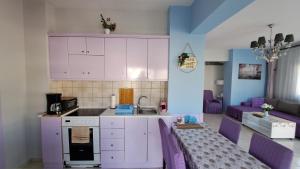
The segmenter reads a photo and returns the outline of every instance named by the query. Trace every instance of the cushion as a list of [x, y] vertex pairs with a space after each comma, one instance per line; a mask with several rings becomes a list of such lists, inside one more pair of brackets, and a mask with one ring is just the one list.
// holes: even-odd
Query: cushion
[[277, 108], [276, 110], [289, 114], [293, 115], [300, 116], [299, 112], [300, 108], [299, 109], [300, 105], [299, 104], [286, 101], [284, 101], [280, 100], [278, 103]]
[[272, 105], [274, 108], [275, 110], [277, 108], [279, 100], [277, 99], [272, 99], [266, 98], [265, 101], [266, 103]]
[[259, 107], [260, 108], [262, 104], [264, 104], [265, 101], [264, 98], [252, 98], [251, 103], [252, 101], [252, 107]]

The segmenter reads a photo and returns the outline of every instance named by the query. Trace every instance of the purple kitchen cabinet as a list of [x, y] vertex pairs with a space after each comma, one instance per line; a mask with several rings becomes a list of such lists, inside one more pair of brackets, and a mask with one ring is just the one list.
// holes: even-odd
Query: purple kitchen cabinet
[[93, 56], [100, 55], [104, 56], [104, 38], [83, 37], [82, 37], [69, 37], [68, 40], [68, 50], [69, 54], [78, 55], [95, 55]]
[[99, 55], [103, 56], [104, 54], [104, 38], [95, 38], [87, 37], [86, 40], [86, 46], [87, 50], [86, 51], [87, 55], [95, 55], [93, 56]]
[[105, 38], [105, 80], [126, 80], [126, 39], [124, 38]]
[[168, 39], [149, 39], [148, 42], [148, 79], [151, 80], [168, 80], [168, 57], [169, 43]]
[[162, 149], [160, 133], [158, 122], [158, 117], [151, 117], [149, 118], [148, 119], [148, 161], [152, 163], [152, 164], [156, 164], [158, 166], [152, 166], [157, 168], [162, 167], [162, 160], [163, 158], [162, 153]]
[[61, 118], [57, 117], [42, 117], [41, 120], [41, 132], [42, 150], [42, 154], [44, 169], [63, 169], [63, 154], [62, 147]]
[[127, 39], [127, 79], [130, 80], [147, 80], [147, 39], [139, 39], [129, 38], [131, 39]]
[[69, 58], [69, 62], [70, 76], [69, 74], [70, 79], [87, 80], [104, 80], [104, 56], [100, 56], [82, 55], [70, 55]]
[[[0, 169], [4, 169], [4, 165], [5, 167], [4, 163], [5, 159], [4, 161], [4, 137], [3, 128], [2, 117], [1, 106], [0, 108]], [[0, 101], [1, 103], [1, 99]]]
[[130, 164], [131, 163], [142, 164], [147, 162], [147, 118], [125, 118], [125, 162]]
[[50, 71], [51, 79], [56, 80], [63, 79], [67, 79], [69, 74], [68, 67], [68, 48], [67, 44], [68, 38], [64, 37], [49, 37], [49, 55]]
[[68, 50], [69, 54], [79, 55], [81, 54], [83, 55], [87, 53], [86, 46], [86, 38], [84, 37], [69, 37], [68, 40]]

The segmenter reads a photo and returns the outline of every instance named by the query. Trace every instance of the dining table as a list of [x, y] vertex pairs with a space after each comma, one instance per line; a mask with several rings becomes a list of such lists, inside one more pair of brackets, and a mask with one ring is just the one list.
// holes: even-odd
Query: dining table
[[184, 155], [187, 165], [189, 169], [269, 169], [271, 168], [260, 161], [236, 144], [235, 144], [215, 130], [209, 127], [207, 123], [200, 123], [203, 128], [191, 129], [180, 129], [175, 126], [177, 125], [172, 126], [171, 131], [176, 136], [179, 145]]

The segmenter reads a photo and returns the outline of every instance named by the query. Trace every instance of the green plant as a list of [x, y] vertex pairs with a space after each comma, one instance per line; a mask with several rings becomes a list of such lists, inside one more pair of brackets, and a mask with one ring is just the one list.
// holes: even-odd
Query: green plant
[[115, 31], [116, 27], [116, 23], [111, 23], [111, 19], [109, 17], [105, 19], [101, 13], [100, 16], [100, 20], [104, 29], [110, 29], [110, 31]]
[[185, 59], [189, 58], [188, 54], [187, 53], [183, 53], [179, 56], [178, 57], [178, 62], [179, 66], [182, 66], [184, 64], [185, 60]]

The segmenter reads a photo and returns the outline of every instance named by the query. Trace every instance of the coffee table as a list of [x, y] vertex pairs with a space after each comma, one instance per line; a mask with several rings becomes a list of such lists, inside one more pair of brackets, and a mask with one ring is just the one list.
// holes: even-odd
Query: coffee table
[[242, 124], [270, 138], [295, 138], [296, 124], [296, 123], [291, 121], [274, 116], [270, 115], [266, 117], [262, 117], [262, 118], [255, 116], [253, 114], [258, 112], [245, 112], [243, 113]]

